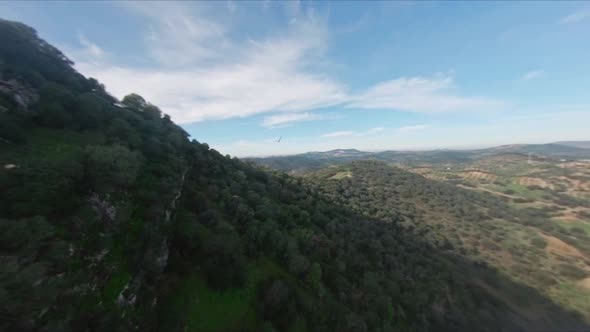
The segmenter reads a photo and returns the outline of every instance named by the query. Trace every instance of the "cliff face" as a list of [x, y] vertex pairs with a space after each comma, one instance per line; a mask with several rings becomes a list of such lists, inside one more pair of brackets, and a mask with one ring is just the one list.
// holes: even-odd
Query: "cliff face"
[[[573, 330], [585, 325], [537, 295], [501, 279], [498, 273], [445, 255], [423, 239], [399, 226], [397, 216], [385, 223], [367, 216], [364, 212], [339, 205], [297, 179], [278, 173], [271, 173], [225, 156], [195, 141], [152, 104], [135, 94], [117, 102], [95, 79], [87, 79], [75, 72], [63, 54], [37, 37], [35, 31], [19, 23], [0, 21], [0, 76], [3, 82], [13, 82], [0, 99], [0, 160], [3, 165], [15, 165], [0, 170], [0, 330], [29, 331], [320, 331], [477, 330], [520, 329], [533, 321], [536, 316], [523, 318], [464, 276], [474, 272], [502, 286], [504, 282], [531, 299], [523, 307], [542, 305], [541, 313], [565, 320]], [[33, 112], [22, 112], [23, 104]]]

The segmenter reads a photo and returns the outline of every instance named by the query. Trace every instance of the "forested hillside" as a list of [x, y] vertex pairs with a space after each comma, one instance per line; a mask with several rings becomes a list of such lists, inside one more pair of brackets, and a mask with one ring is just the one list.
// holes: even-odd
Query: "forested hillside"
[[[529, 200], [522, 206], [503, 196], [495, 195], [491, 192], [480, 192], [468, 186], [456, 186], [451, 183], [430, 180], [423, 177], [377, 161], [359, 161], [338, 167], [332, 167], [307, 175], [306, 182], [335, 201], [349, 209], [384, 222], [400, 220], [402, 225], [440, 250], [453, 253], [471, 261], [495, 267], [511, 278], [530, 286], [564, 306], [577, 311], [590, 318], [589, 292], [586, 285], [590, 264], [590, 235], [581, 227], [567, 227], [551, 219], [550, 212], [559, 211], [560, 207], [543, 202], [539, 205], [531, 205]], [[570, 204], [588, 206], [588, 201], [569, 199]], [[572, 220], [568, 225], [579, 225]]]
[[[581, 316], [567, 311], [530, 288], [509, 280], [501, 272], [448, 250], [449, 246], [425, 233], [407, 228], [407, 219], [422, 219], [418, 205], [391, 198], [391, 212], [346, 200], [354, 195], [367, 202], [357, 189], [320, 188], [284, 174], [269, 172], [224, 155], [192, 139], [156, 107], [134, 93], [120, 101], [109, 95], [100, 83], [77, 73], [65, 55], [38, 37], [33, 29], [23, 24], [1, 20], [0, 25], [0, 301], [0, 331], [407, 331], [540, 330], [587, 330]], [[473, 211], [466, 205], [462, 211], [471, 218], [494, 216], [492, 211]], [[434, 204], [462, 204], [449, 194], [449, 201]], [[415, 194], [409, 185], [399, 197]]]

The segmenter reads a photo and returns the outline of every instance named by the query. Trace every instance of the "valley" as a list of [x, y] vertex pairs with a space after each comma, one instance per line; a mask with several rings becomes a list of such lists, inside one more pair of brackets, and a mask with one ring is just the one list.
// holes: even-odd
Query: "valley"
[[[436, 235], [434, 241], [444, 248], [450, 245], [437, 237], [441, 236], [450, 241], [452, 250], [462, 255], [491, 265], [501, 270], [513, 279], [533, 286], [562, 305], [581, 312], [590, 313], [588, 279], [590, 268], [590, 161], [586, 159], [586, 152], [576, 155], [567, 147], [560, 151], [556, 144], [549, 149], [518, 147], [523, 153], [507, 152], [515, 147], [462, 152], [418, 152], [413, 156], [407, 151], [402, 158], [396, 153], [355, 154], [358, 161], [341, 160], [340, 154], [325, 153], [323, 160], [330, 164], [318, 170], [309, 170], [302, 161], [299, 169], [289, 171], [315, 183], [322, 179], [321, 189], [339, 186], [353, 191], [344, 203], [361, 211], [373, 211], [372, 215], [387, 221], [389, 209], [401, 212], [406, 205], [408, 215], [421, 216], [405, 223], [411, 228], [422, 228]], [[391, 196], [398, 196], [399, 176], [406, 178], [406, 186], [415, 187], [406, 198], [390, 204]], [[474, 204], [463, 207], [464, 202], [447, 202], [448, 197], [441, 197], [441, 190], [478, 200]], [[385, 155], [396, 155], [395, 160], [378, 161]], [[440, 188], [432, 192], [422, 190], [423, 186]], [[403, 175], [402, 170], [419, 176]], [[368, 157], [374, 161], [361, 161]], [[358, 197], [368, 197], [363, 201]], [[486, 213], [487, 217], [477, 216]]]

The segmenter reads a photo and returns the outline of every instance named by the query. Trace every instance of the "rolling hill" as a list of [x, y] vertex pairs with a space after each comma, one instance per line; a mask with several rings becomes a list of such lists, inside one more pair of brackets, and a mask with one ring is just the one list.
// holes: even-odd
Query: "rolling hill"
[[558, 160], [563, 159], [573, 160], [590, 159], [590, 149], [581, 147], [586, 142], [577, 142], [578, 146], [557, 143], [543, 144], [521, 144], [500, 146], [485, 149], [467, 150], [443, 150], [421, 151], [397, 151], [365, 152], [352, 149], [340, 149], [322, 152], [309, 152], [295, 155], [257, 158], [244, 158], [245, 161], [250, 161], [277, 170], [288, 172], [292, 174], [301, 174], [311, 170], [317, 170], [332, 165], [337, 165], [356, 160], [377, 160], [389, 163], [418, 165], [422, 163], [429, 164], [433, 163], [450, 165], [467, 162], [500, 154], [518, 154], [542, 159], [546, 158]]
[[590, 149], [590, 141], [562, 141], [560, 142], [556, 142], [553, 144], [568, 146], [580, 148]]

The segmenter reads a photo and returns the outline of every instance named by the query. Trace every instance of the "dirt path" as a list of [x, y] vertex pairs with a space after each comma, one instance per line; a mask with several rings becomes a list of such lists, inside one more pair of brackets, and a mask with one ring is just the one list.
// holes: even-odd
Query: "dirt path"
[[590, 290], [590, 277], [584, 279], [580, 281], [579, 280], [579, 285], [582, 287]]

